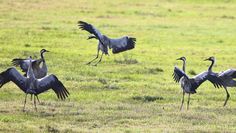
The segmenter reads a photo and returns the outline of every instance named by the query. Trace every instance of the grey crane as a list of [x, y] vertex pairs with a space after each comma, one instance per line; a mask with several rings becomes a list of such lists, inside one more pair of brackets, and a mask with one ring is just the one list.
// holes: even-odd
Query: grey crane
[[135, 47], [136, 39], [136, 38], [125, 36], [120, 38], [112, 39], [108, 37], [107, 36], [102, 34], [92, 25], [88, 23], [83, 21], [79, 21], [78, 24], [78, 25], [81, 30], [85, 30], [91, 34], [93, 34], [88, 37], [88, 39], [90, 39], [94, 38], [99, 40], [97, 51], [97, 53], [96, 57], [86, 64], [90, 65], [89, 64], [93, 63], [92, 62], [99, 58], [99, 52], [101, 49], [102, 53], [102, 54], [98, 62], [94, 64], [96, 65], [95, 66], [102, 61], [103, 54], [108, 55], [108, 48], [111, 49], [112, 49], [112, 53], [114, 54], [129, 50], [133, 49]]
[[[45, 59], [44, 58], [44, 54], [45, 52], [49, 52], [48, 50], [44, 49], [43, 48], [40, 52], [40, 54], [41, 58], [36, 60], [32, 60], [32, 67], [35, 77], [38, 79], [42, 78], [47, 75], [47, 71], [48, 71]], [[24, 59], [16, 58], [12, 60], [12, 64], [16, 66], [20, 66], [20, 67], [25, 74], [24, 76], [28, 75], [27, 74], [28, 69], [29, 65], [29, 59]]]
[[25, 106], [28, 94], [34, 95], [34, 103], [35, 109], [37, 112], [36, 101], [36, 97], [39, 103], [39, 100], [38, 95], [45, 92], [50, 89], [52, 89], [56, 94], [58, 98], [59, 99], [63, 100], [67, 98], [69, 95], [69, 93], [61, 81], [60, 82], [56, 76], [52, 74], [44, 77], [40, 79], [37, 79], [34, 75], [34, 71], [33, 73], [31, 58], [27, 73], [27, 77], [22, 76], [14, 67], [7, 69], [7, 70], [0, 73], [0, 88], [5, 84], [11, 81], [15, 83], [26, 95], [25, 94], [25, 99], [24, 104], [23, 111], [25, 111]]
[[[225, 88], [226, 94], [226, 98], [224, 104], [225, 107], [227, 103], [227, 102], [230, 97], [230, 95], [227, 89], [227, 87], [236, 87], [236, 81], [234, 80], [236, 77], [236, 70], [234, 69], [230, 69], [226, 70], [222, 72], [218, 73], [219, 77], [224, 81], [226, 86], [225, 86], [224, 90]], [[210, 61], [212, 62], [208, 70], [208, 71], [212, 71], [212, 67], [214, 66], [215, 62], [215, 57], [211, 56], [213, 57], [210, 57], [204, 60], [206, 61]]]
[[189, 109], [190, 97], [190, 95], [196, 93], [196, 89], [204, 82], [207, 80], [209, 80], [214, 86], [218, 88], [220, 87], [224, 87], [224, 83], [221, 78], [219, 78], [217, 74], [212, 72], [206, 71], [199, 74], [191, 78], [185, 73], [186, 59], [185, 57], [182, 57], [177, 59], [178, 60], [182, 60], [183, 62], [183, 70], [182, 70], [175, 66], [174, 69], [173, 78], [176, 82], [180, 82], [181, 87], [183, 90], [183, 96], [180, 109], [181, 111], [183, 106], [185, 93], [189, 94], [188, 99], [187, 105], [187, 109]]

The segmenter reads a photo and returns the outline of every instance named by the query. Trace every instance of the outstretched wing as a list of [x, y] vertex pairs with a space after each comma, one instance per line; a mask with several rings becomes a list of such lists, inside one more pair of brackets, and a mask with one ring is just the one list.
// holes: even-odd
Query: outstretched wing
[[78, 24], [78, 25], [81, 30], [85, 30], [92, 34], [96, 36], [96, 38], [100, 41], [103, 46], [105, 46], [102, 41], [102, 37], [103, 37], [101, 33], [98, 31], [100, 30], [98, 30], [92, 25], [88, 23], [83, 21], [79, 21]]
[[183, 76], [187, 78], [188, 80], [189, 78], [185, 73], [184, 71], [175, 66], [174, 69], [173, 76], [172, 74], [174, 81], [179, 82], [180, 80]]
[[225, 71], [224, 71], [219, 74], [219, 76], [225, 79], [229, 78], [234, 79], [232, 78], [236, 78], [236, 70], [234, 69], [229, 69]]
[[219, 72], [219, 76], [223, 81], [224, 79], [224, 81], [226, 85], [226, 86], [231, 87], [232, 87], [236, 86], [236, 81], [234, 80], [236, 77], [236, 70], [234, 69], [229, 69], [225, 71], [224, 71], [220, 73]]
[[[22, 72], [26, 72], [27, 73], [29, 65], [30, 65], [30, 60], [28, 59], [22, 59], [16, 58], [12, 60], [12, 64], [15, 66], [20, 66], [20, 67], [22, 70]], [[40, 60], [32, 60], [31, 59], [32, 63], [33, 68], [34, 66], [39, 64], [43, 61], [39, 59]], [[26, 76], [26, 75], [27, 74], [23, 75]]]
[[69, 94], [69, 93], [62, 83], [58, 79], [55, 75], [51, 75], [47, 76], [43, 78], [38, 80], [38, 84], [36, 92], [39, 94], [46, 91], [50, 89], [54, 89], [53, 90], [56, 94], [59, 99], [63, 100], [67, 98]]
[[12, 64], [15, 66], [20, 66], [20, 67], [22, 70], [22, 72], [27, 72], [29, 65], [30, 61], [29, 63], [29, 60], [25, 59], [22, 59], [16, 58], [12, 60]]
[[193, 78], [197, 86], [201, 85], [203, 82], [207, 80], [211, 82], [216, 88], [223, 87], [225, 86], [225, 84], [223, 80], [218, 76], [218, 74], [211, 72], [206, 71], [204, 72], [203, 72], [199, 74], [194, 77]]
[[27, 81], [26, 77], [22, 76], [15, 68], [10, 68], [0, 74], [0, 87], [1, 87], [5, 84], [11, 81], [15, 83], [22, 91], [26, 92], [26, 79]]
[[117, 39], [110, 39], [110, 43], [112, 50], [113, 54], [119, 53], [125, 51], [132, 49], [135, 47], [136, 39], [137, 38], [130, 37], [126, 37], [128, 36]]

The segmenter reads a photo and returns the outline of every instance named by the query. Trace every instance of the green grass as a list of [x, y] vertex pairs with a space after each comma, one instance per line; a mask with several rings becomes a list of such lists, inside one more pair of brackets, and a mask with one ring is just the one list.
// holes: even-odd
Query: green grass
[[[181, 62], [174, 60], [182, 56], [187, 56], [187, 71], [192, 74], [201, 72], [208, 69], [209, 62], [202, 62], [206, 58], [214, 55], [217, 59], [217, 64], [213, 70], [217, 72], [231, 68], [236, 68], [236, 0], [150, 0], [146, 1], [134, 0], [107, 1], [103, 0], [58, 0], [20, 0], [16, 1], [0, 0], [0, 72], [11, 66], [11, 59], [18, 57], [26, 57], [30, 55], [39, 57], [39, 51], [43, 48], [50, 50], [45, 56], [48, 66], [49, 72], [58, 76], [71, 93], [70, 97], [64, 101], [59, 101], [52, 91], [39, 96], [42, 102], [38, 107], [38, 112], [35, 112], [31, 101], [29, 100], [26, 107], [27, 111], [22, 113], [24, 94], [12, 83], [6, 85], [1, 88], [0, 97], [0, 132], [128, 132], [236, 132], [236, 93], [235, 88], [229, 89], [231, 97], [226, 107], [222, 107], [225, 97], [225, 91], [221, 89], [216, 89], [209, 83], [204, 83], [191, 98], [190, 105], [190, 110], [179, 111], [182, 94], [180, 86], [173, 81], [171, 77], [174, 65], [182, 66]], [[87, 41], [88, 32], [78, 30], [77, 23], [80, 19], [93, 24], [103, 33], [111, 37], [119, 37], [125, 35], [137, 37], [136, 49], [115, 55], [105, 56], [102, 63], [96, 67], [84, 65], [96, 55], [97, 41], [93, 40]]]

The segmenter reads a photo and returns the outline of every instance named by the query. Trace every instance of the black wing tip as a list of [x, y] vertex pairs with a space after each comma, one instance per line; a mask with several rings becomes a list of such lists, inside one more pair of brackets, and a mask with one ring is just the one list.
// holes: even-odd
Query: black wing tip
[[55, 81], [56, 79], [58, 84], [57, 87], [59, 89], [57, 93], [57, 95], [58, 99], [63, 100], [65, 100], [70, 94], [66, 88], [60, 80], [58, 80], [58, 79], [55, 75], [51, 75], [55, 78]]
[[135, 37], [134, 37], [129, 37], [129, 39], [133, 40], [135, 43], [136, 39]]
[[11, 59], [13, 60], [11, 61], [14, 66], [19, 66], [22, 60], [23, 60], [25, 59], [16, 58], [15, 59]]
[[92, 25], [88, 23], [81, 21], [78, 22], [79, 29], [84, 30], [92, 34], [94, 34], [98, 39], [98, 36]]
[[80, 29], [85, 30], [84, 28], [88, 27], [90, 24], [86, 22], [82, 21], [78, 21], [78, 25]]
[[128, 44], [135, 46], [136, 42], [136, 38], [132, 37], [129, 37], [128, 42]]
[[78, 24], [85, 24], [87, 22], [83, 21], [79, 20], [81, 21], [78, 21]]
[[78, 21], [78, 25], [81, 30], [86, 30], [84, 29], [87, 24], [87, 23], [82, 21]]

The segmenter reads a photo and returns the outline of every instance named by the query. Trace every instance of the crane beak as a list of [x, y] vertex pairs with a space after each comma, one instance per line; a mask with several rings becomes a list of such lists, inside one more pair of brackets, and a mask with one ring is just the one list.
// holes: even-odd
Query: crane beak
[[202, 61], [209, 61], [209, 58], [206, 59]]
[[96, 36], [92, 35], [88, 36], [87, 40], [95, 38], [96, 39], [97, 39]]
[[181, 58], [177, 58], [176, 60], [181, 60]]
[[45, 52], [51, 52], [47, 50], [46, 50]]

